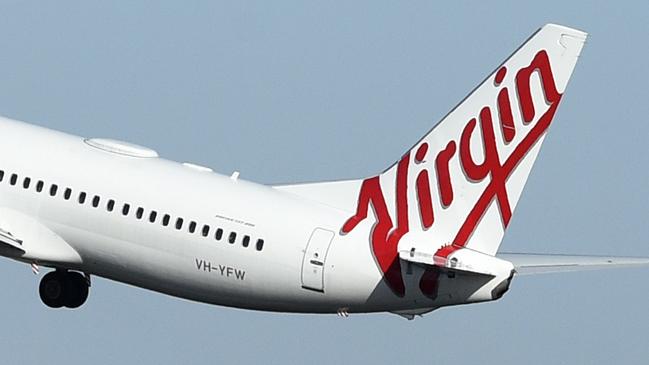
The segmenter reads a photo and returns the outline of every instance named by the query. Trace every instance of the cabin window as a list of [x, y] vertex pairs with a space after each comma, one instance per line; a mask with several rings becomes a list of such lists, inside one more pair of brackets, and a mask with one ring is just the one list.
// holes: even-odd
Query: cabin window
[[96, 194], [93, 198], [92, 202], [92, 206], [96, 208], [99, 206], [100, 201], [100, 197], [97, 195]]
[[163, 226], [168, 226], [170, 221], [170, 217], [169, 214], [165, 214], [163, 217], [162, 224], [163, 222]]
[[115, 201], [112, 199], [110, 199], [107, 203], [107, 211], [112, 212], [114, 209]]
[[26, 177], [23, 182], [23, 187], [24, 189], [28, 189], [30, 184], [31, 179], [28, 177]]
[[264, 240], [262, 239], [258, 239], [256, 243], [256, 249], [257, 251], [261, 251], [263, 248], [264, 244]]
[[142, 207], [138, 207], [138, 209], [136, 211], [136, 215], [137, 219], [141, 219], [142, 218], [144, 213], [144, 209]]
[[72, 191], [71, 190], [70, 188], [66, 188], [64, 192], [64, 198], [65, 200], [69, 200], [71, 196]]
[[183, 218], [177, 218], [175, 225], [175, 227], [178, 231], [179, 230], [182, 228], [183, 224]]
[[149, 221], [152, 223], [154, 223], [156, 219], [157, 213], [156, 211], [151, 211], [149, 217]]
[[4, 176], [4, 171], [2, 170], [0, 170], [0, 182], [3, 180]]
[[16, 185], [17, 181], [17, 177], [18, 178], [16, 174], [12, 174], [10, 180], [10, 184], [12, 185]]
[[208, 225], [204, 225], [202, 229], [202, 235], [203, 237], [207, 237], [209, 234], [210, 227]]
[[52, 184], [50, 188], [49, 194], [51, 195], [49, 196], [55, 196], [57, 192], [58, 188], [59, 187], [55, 184]]
[[242, 243], [243, 247], [247, 247], [249, 246], [250, 238], [248, 235], [245, 235], [242, 240]]
[[196, 230], [196, 224], [197, 226], [196, 222], [192, 221], [191, 221], [189, 225], [189, 233], [194, 233]]
[[84, 192], [80, 192], [78, 199], [79, 204], [84, 204], [86, 199], [86, 193]]
[[234, 243], [236, 239], [236, 232], [230, 232], [228, 239], [228, 241], [230, 244], [234, 244]]
[[42, 192], [44, 186], [44, 182], [40, 180], [39, 180], [36, 185], [36, 191], [38, 192]]
[[130, 205], [127, 203], [126, 202], [123, 206], [122, 213], [124, 216], [127, 216], [129, 212], [130, 208]]
[[215, 239], [217, 240], [221, 240], [223, 235], [223, 230], [220, 228], [218, 228], [215, 233]]

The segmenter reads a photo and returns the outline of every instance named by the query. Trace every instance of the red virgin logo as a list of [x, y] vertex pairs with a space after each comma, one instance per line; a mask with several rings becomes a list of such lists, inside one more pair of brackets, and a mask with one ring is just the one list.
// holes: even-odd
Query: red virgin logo
[[[450, 244], [439, 249], [435, 256], [446, 257], [456, 250], [464, 246], [480, 222], [491, 202], [496, 200], [503, 226], [507, 227], [511, 218], [512, 211], [506, 185], [507, 180], [516, 167], [548, 129], [561, 98], [561, 94], [557, 91], [548, 56], [545, 50], [540, 50], [529, 65], [517, 71], [515, 77], [516, 95], [520, 108], [522, 122], [526, 125], [531, 125], [537, 115], [530, 87], [532, 73], [537, 72], [548, 108], [536, 121], [508, 156], [501, 156], [498, 151], [495, 129], [500, 127], [504, 143], [508, 145], [515, 139], [517, 131], [514, 122], [509, 89], [500, 85], [509, 71], [504, 67], [499, 69], [494, 79], [494, 86], [499, 89], [496, 102], [498, 109], [496, 122], [490, 106], [483, 106], [477, 116], [468, 121], [457, 138], [449, 140], [442, 149], [436, 152], [434, 163], [438, 196], [432, 197], [430, 173], [426, 168], [421, 169], [415, 180], [416, 194], [422, 229], [428, 229], [435, 224], [436, 217], [433, 207], [433, 198], [438, 198], [443, 208], [451, 207], [454, 200], [454, 184], [475, 184], [483, 181], [489, 177], [488, 184], [473, 205]], [[396, 226], [389, 212], [382, 189], [379, 176], [368, 178], [361, 185], [356, 213], [345, 222], [341, 230], [343, 234], [349, 233], [362, 221], [367, 218], [370, 205], [376, 215], [376, 222], [370, 234], [371, 250], [387, 284], [397, 296], [404, 297], [405, 291], [397, 249], [400, 240], [410, 229], [408, 213], [408, 175], [410, 164], [424, 164], [430, 146], [424, 142], [418, 146], [411, 162], [412, 151], [403, 156], [397, 165], [395, 202], [396, 210]], [[435, 268], [431, 268], [422, 276], [419, 286], [423, 293], [431, 297], [436, 297], [438, 272]], [[483, 156], [481, 164], [475, 162], [470, 141], [477, 128], [480, 128]], [[449, 171], [449, 164], [452, 159], [458, 159], [464, 174], [452, 177]]]

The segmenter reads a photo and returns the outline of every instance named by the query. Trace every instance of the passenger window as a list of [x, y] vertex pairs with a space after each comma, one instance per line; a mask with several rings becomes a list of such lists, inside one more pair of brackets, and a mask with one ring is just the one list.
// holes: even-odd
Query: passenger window
[[257, 251], [261, 251], [263, 248], [264, 244], [264, 240], [262, 239], [258, 239], [256, 243], [256, 249]]
[[127, 203], [126, 202], [123, 206], [122, 213], [124, 216], [127, 216], [129, 212], [130, 208], [130, 205]]
[[57, 192], [58, 188], [59, 187], [55, 184], [52, 184], [50, 188], [50, 193], [49, 191], [50, 196], [55, 196]]
[[163, 222], [163, 226], [168, 226], [170, 221], [170, 216], [167, 214], [166, 213], [163, 217], [162, 224]]
[[99, 206], [100, 201], [100, 197], [97, 195], [96, 195], [93, 197], [92, 206], [96, 208]]
[[248, 235], [245, 235], [242, 240], [242, 243], [243, 247], [247, 247], [249, 246], [250, 238]]
[[2, 170], [0, 170], [0, 182], [3, 180], [4, 176], [4, 171]]
[[65, 200], [69, 200], [71, 196], [72, 191], [71, 190], [70, 188], [66, 188], [65, 192], [64, 193], [64, 198]]
[[112, 199], [110, 199], [107, 204], [107, 211], [112, 212], [114, 209], [115, 201]]
[[236, 239], [236, 232], [230, 232], [228, 239], [228, 241], [230, 244], [234, 244], [234, 243]]
[[26, 177], [23, 182], [23, 187], [24, 189], [28, 189], [30, 184], [30, 180], [31, 181], [29, 177]]
[[209, 234], [210, 227], [208, 225], [204, 225], [202, 229], [202, 235], [203, 237], [207, 237]]
[[141, 219], [142, 218], [144, 213], [144, 209], [142, 207], [138, 207], [138, 209], [136, 211], [136, 215], [137, 219]]
[[156, 219], [157, 214], [156, 211], [151, 211], [149, 217], [149, 221], [152, 223], [154, 223]]
[[218, 228], [216, 231], [215, 235], [215, 239], [217, 240], [221, 240], [222, 239], [223, 231], [221, 228]]
[[84, 204], [86, 199], [86, 193], [84, 192], [80, 192], [78, 199], [79, 204]]
[[183, 224], [183, 218], [177, 218], [175, 226], [176, 229], [179, 230], [182, 228]]
[[10, 184], [12, 185], [16, 185], [17, 179], [18, 178], [16, 174], [12, 174], [10, 180]]
[[40, 180], [37, 183], [36, 187], [36, 191], [40, 193], [41, 192], [42, 192], [44, 186], [44, 182]]
[[196, 222], [192, 221], [191, 221], [189, 225], [189, 233], [194, 233], [196, 229], [196, 224], [197, 226]]

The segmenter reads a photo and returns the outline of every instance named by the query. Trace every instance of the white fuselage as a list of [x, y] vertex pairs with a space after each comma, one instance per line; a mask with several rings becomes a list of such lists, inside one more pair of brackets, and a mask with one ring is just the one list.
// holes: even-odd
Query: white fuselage
[[[482, 300], [460, 290], [462, 279], [455, 277], [452, 285], [440, 285], [440, 292], [435, 300], [414, 293], [399, 299], [384, 285], [371, 253], [368, 240], [339, 234], [341, 226], [351, 216], [350, 212], [320, 204], [274, 188], [224, 176], [198, 168], [155, 157], [134, 157], [99, 149], [90, 145], [82, 138], [7, 119], [0, 119], [3, 142], [0, 146], [0, 169], [3, 173], [0, 189], [0, 205], [33, 217], [53, 231], [78, 252], [82, 262], [64, 269], [72, 269], [195, 301], [245, 308], [276, 311], [332, 313], [341, 309], [358, 312], [411, 310]], [[316, 229], [334, 236], [328, 249], [323, 252], [323, 290], [304, 288], [304, 270], [308, 270], [309, 260], [304, 260], [309, 240]], [[416, 285], [422, 270], [416, 266], [404, 268], [407, 285]], [[42, 192], [37, 192], [39, 181], [43, 182]], [[84, 193], [86, 198], [81, 204], [78, 197]], [[24, 188], [25, 178], [30, 179], [28, 188]], [[52, 184], [56, 184], [56, 193], [51, 194]], [[184, 220], [177, 230], [178, 218]], [[228, 241], [235, 232], [234, 243]], [[219, 240], [217, 230], [223, 230]]]
[[90, 274], [187, 299], [221, 305], [260, 310], [311, 313], [394, 312], [408, 318], [445, 306], [500, 299], [516, 274], [582, 270], [594, 268], [649, 264], [649, 259], [518, 254], [498, 255], [498, 250], [583, 47], [587, 33], [548, 23], [535, 33], [396, 162], [380, 173], [362, 179], [273, 186], [265, 186], [218, 174], [205, 167], [161, 159], [154, 150], [118, 141], [86, 139], [0, 117], [0, 254], [31, 265], [36, 272], [40, 265], [57, 269], [41, 277], [38, 296], [50, 308], [78, 308], [88, 299]]

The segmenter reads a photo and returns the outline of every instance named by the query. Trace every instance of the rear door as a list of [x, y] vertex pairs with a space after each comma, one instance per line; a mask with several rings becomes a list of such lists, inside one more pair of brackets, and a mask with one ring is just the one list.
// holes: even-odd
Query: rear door
[[334, 232], [320, 228], [316, 228], [312, 233], [306, 248], [302, 266], [302, 287], [307, 289], [324, 292], [324, 274], [327, 252], [334, 236]]

